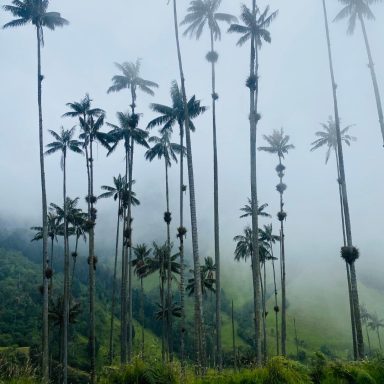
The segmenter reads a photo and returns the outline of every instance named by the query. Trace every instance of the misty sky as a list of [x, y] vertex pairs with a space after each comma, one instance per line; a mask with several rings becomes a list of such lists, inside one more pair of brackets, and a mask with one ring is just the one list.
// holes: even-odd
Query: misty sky
[[[260, 56], [260, 109], [262, 116], [258, 130], [258, 146], [263, 144], [262, 135], [283, 127], [297, 148], [286, 157], [286, 208], [288, 215], [286, 226], [288, 271], [310, 261], [324, 260], [325, 265], [343, 267], [338, 255], [341, 242], [340, 217], [334, 158], [325, 166], [325, 151], [308, 152], [315, 133], [333, 112], [321, 0], [259, 1], [262, 7], [270, 3], [272, 10], [279, 9], [279, 16], [271, 27], [272, 44], [263, 46]], [[133, 61], [142, 57], [142, 77], [160, 83], [154, 98], [139, 92], [137, 103], [139, 112], [143, 113], [142, 128], [155, 116], [148, 108], [150, 102], [169, 104], [169, 89], [172, 80], [179, 79], [174, 38], [172, 9], [166, 0], [111, 0], [107, 2], [98, 0], [51, 1], [51, 9], [59, 11], [70, 21], [70, 25], [53, 33], [46, 31], [42, 61], [44, 77], [43, 90], [44, 129], [58, 130], [62, 124], [67, 129], [76, 124], [75, 120], [61, 118], [67, 102], [78, 101], [89, 91], [95, 105], [107, 110], [107, 122], [116, 123], [115, 112], [127, 110], [130, 102], [129, 91], [106, 95], [106, 91], [117, 71], [113, 62]], [[382, 169], [384, 154], [365, 49], [359, 25], [353, 36], [346, 36], [346, 22], [331, 24], [341, 117], [344, 124], [355, 124], [351, 132], [359, 140], [345, 151], [345, 157], [354, 243], [362, 251], [358, 268], [373, 264], [381, 255], [384, 175]], [[20, 29], [0, 31], [1, 136], [0, 145], [0, 216], [22, 225], [37, 225], [41, 221], [36, 82], [36, 42], [34, 30], [29, 26]], [[249, 46], [236, 47], [237, 36], [225, 34], [217, 47], [220, 57], [217, 68], [217, 87], [220, 97], [217, 111], [218, 123], [221, 241], [223, 258], [233, 259], [233, 237], [242, 231], [247, 222], [239, 219], [239, 210], [249, 194], [249, 92], [245, 86], [249, 65]], [[148, 242], [165, 237], [165, 226], [162, 217], [165, 210], [163, 161], [144, 161], [144, 150], [138, 149], [135, 158], [135, 188], [142, 205], [135, 212], [135, 240]], [[213, 255], [213, 187], [211, 115], [209, 111], [195, 122], [197, 130], [193, 137], [193, 146], [201, 256]], [[199, 42], [185, 38], [181, 41], [189, 97], [195, 94], [204, 104], [210, 106], [210, 68], [205, 59], [209, 46], [208, 34], [204, 34]], [[274, 170], [278, 159], [266, 153], [258, 153], [258, 190], [260, 203], [268, 203], [277, 230], [278, 193], [274, 190], [278, 180]], [[105, 149], [98, 147], [95, 164], [95, 191], [103, 184], [112, 184], [112, 177], [123, 171], [124, 159], [122, 146], [107, 159]], [[384, 6], [372, 6], [378, 20], [367, 25], [379, 83], [384, 93], [384, 49], [382, 45]], [[86, 189], [85, 158], [71, 153], [68, 162], [68, 195], [84, 197]], [[46, 158], [48, 200], [60, 204], [62, 176], [58, 154]], [[113, 239], [116, 207], [111, 200], [98, 203], [98, 236], [104, 240]], [[172, 166], [170, 178], [174, 234], [178, 221], [178, 167]], [[223, 0], [222, 10], [239, 16], [241, 1]], [[329, 16], [334, 17], [341, 6], [337, 0], [329, 0]], [[180, 20], [184, 17], [189, 1], [179, 1]], [[0, 24], [9, 21], [9, 15], [0, 12]], [[46, 132], [45, 143], [52, 141]]]

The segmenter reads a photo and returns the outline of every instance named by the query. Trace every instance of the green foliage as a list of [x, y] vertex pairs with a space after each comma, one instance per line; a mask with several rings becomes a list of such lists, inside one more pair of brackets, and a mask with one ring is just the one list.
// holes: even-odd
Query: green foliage
[[157, 365], [149, 366], [137, 359], [133, 364], [118, 369], [114, 368], [108, 368], [105, 373], [101, 381], [101, 384], [169, 384], [177, 384], [176, 373], [170, 366], [164, 365]]
[[36, 370], [33, 366], [29, 357], [29, 351], [24, 348], [11, 349], [13, 348], [5, 348], [0, 350], [0, 384], [17, 383], [34, 383], [37, 376]]

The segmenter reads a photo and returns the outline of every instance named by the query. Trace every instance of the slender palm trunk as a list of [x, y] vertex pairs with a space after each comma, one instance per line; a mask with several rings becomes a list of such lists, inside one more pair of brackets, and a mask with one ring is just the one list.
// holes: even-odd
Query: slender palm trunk
[[[216, 102], [217, 98], [216, 89], [215, 61], [211, 61], [212, 81], [212, 116], [213, 138], [213, 145], [214, 191], [214, 228], [215, 250], [216, 281], [216, 343], [217, 366], [220, 371], [222, 368], [222, 353], [221, 330], [221, 284], [220, 255], [219, 208], [218, 174], [217, 132], [216, 121]], [[211, 46], [211, 52], [214, 52], [214, 42], [213, 29], [210, 30]]]
[[[123, 221], [123, 235], [122, 258], [121, 300], [121, 363], [126, 365], [127, 361], [127, 344], [128, 338], [127, 331], [128, 333], [127, 318], [127, 289], [128, 281], [127, 283], [128, 269], [128, 247], [130, 239], [130, 225], [129, 220], [127, 216], [127, 208], [128, 207], [124, 206]], [[126, 145], [125, 152], [125, 156], [126, 160], [125, 165], [125, 180], [128, 180], [130, 152], [129, 145]]]
[[[354, 355], [354, 359], [357, 360], [358, 358], [357, 346], [356, 333], [355, 319], [353, 305], [352, 294], [351, 283], [350, 272], [350, 268], [347, 262], [346, 263], [347, 280], [348, 286], [348, 290], [350, 309], [351, 325], [352, 331], [353, 351]], [[340, 174], [339, 159], [337, 150], [335, 150], [336, 156], [337, 169], [339, 189], [339, 194], [341, 213], [342, 222], [343, 242], [344, 246], [347, 246], [346, 237], [345, 224], [343, 204], [342, 189], [340, 181]]]
[[46, 276], [45, 271], [48, 266], [48, 231], [47, 208], [46, 186], [45, 177], [44, 154], [43, 124], [42, 109], [42, 82], [43, 78], [41, 72], [41, 28], [38, 24], [36, 28], [37, 38], [37, 56], [38, 66], [37, 70], [38, 96], [39, 133], [39, 145], [40, 167], [41, 186], [42, 196], [42, 211], [43, 241], [43, 312], [42, 343], [42, 375], [43, 383], [46, 384], [49, 382], [49, 321], [48, 317], [49, 307], [49, 282]]
[[369, 355], [373, 354], [372, 353], [370, 338], [368, 328], [367, 324], [365, 327], [368, 344], [369, 350]]
[[68, 240], [68, 226], [67, 213], [66, 190], [66, 153], [64, 150], [63, 157], [63, 189], [64, 223], [64, 285], [63, 308], [63, 358], [62, 362], [63, 364], [63, 384], [66, 384], [68, 379], [68, 334], [69, 312], [69, 263]]
[[141, 355], [142, 359], [144, 359], [145, 347], [145, 323], [144, 304], [144, 290], [143, 279], [141, 276], [140, 280], [141, 288], [141, 301], [140, 305], [141, 319]]
[[165, 261], [163, 255], [160, 264], [160, 299], [162, 311], [162, 363], [165, 364], [166, 362], [166, 318], [165, 297], [164, 293], [165, 267]]
[[297, 355], [296, 356], [298, 360], [299, 357], [299, 342], [297, 330], [296, 324], [296, 320], [294, 317], [294, 327], [295, 337], [296, 351]]
[[[54, 267], [53, 261], [54, 255], [54, 237], [52, 237], [51, 240], [51, 246], [50, 259], [49, 264], [52, 271], [53, 273]], [[53, 274], [49, 282], [49, 298], [53, 297]]]
[[90, 182], [89, 189], [90, 196], [89, 197], [89, 205], [90, 209], [89, 214], [89, 219], [91, 222], [91, 227], [89, 231], [89, 311], [90, 315], [89, 334], [90, 358], [90, 366], [91, 384], [96, 384], [96, 361], [95, 328], [95, 268], [94, 229], [95, 225], [94, 204], [93, 179], [93, 165], [94, 161], [93, 154], [93, 143], [90, 139], [89, 167], [90, 173], [89, 178]]
[[[260, 269], [259, 247], [258, 234], [257, 182], [256, 157], [256, 140], [258, 116], [257, 110], [258, 102], [258, 68], [257, 47], [254, 34], [252, 35], [251, 42], [250, 69], [250, 80], [255, 82], [255, 86], [250, 85], [250, 169], [251, 195], [252, 217], [252, 238], [253, 258], [252, 266], [253, 284], [254, 308], [255, 345], [256, 362], [259, 366], [261, 363], [261, 304], [260, 277], [259, 273]], [[253, 17], [256, 18], [256, 0], [253, 0], [252, 9]]]
[[369, 61], [369, 66], [371, 74], [376, 101], [378, 113], [380, 127], [383, 140], [384, 142], [384, 122], [382, 105], [380, 93], [377, 79], [375, 71], [374, 66], [372, 55], [370, 47], [367, 33], [364, 20], [361, 14], [358, 14], [361, 25], [365, 43], [368, 57]]
[[[180, 255], [180, 298], [181, 308], [180, 331], [180, 350], [181, 372], [181, 381], [184, 382], [185, 380], [185, 362], [184, 357], [185, 341], [184, 337], [185, 331], [185, 296], [184, 273], [184, 236], [180, 231], [179, 235], [179, 239], [180, 243], [179, 247]], [[183, 221], [184, 214], [184, 193], [183, 189], [184, 183], [184, 154], [183, 150], [180, 153], [180, 208], [180, 225], [179, 227], [182, 231], [184, 220]], [[182, 150], [184, 146], [184, 133], [183, 124], [181, 123], [179, 124], [180, 132], [180, 147]]]
[[236, 346], [236, 337], [235, 333], [234, 314], [234, 304], [232, 299], [231, 315], [232, 329], [232, 343], [233, 349], [234, 367], [236, 371], [237, 369], [237, 365]]
[[[73, 262], [71, 278], [70, 287], [70, 293], [72, 296], [75, 272], [77, 261], [77, 255], [78, 243], [79, 237], [76, 235], [75, 249], [74, 254], [75, 252], [76, 256], [73, 256]], [[69, 248], [68, 249], [69, 251]]]
[[[339, 161], [340, 177], [340, 182], [342, 190], [343, 205], [347, 247], [353, 247], [350, 216], [346, 183], [341, 135], [340, 128], [340, 122], [337, 97], [337, 86], [335, 80], [329, 31], [327, 14], [325, 0], [323, 0], [323, 4], [326, 30], [328, 49], [329, 62], [333, 95], [336, 131], [337, 139], [337, 149]], [[353, 308], [351, 311], [354, 317], [356, 331], [357, 349], [357, 354], [360, 359], [364, 358], [364, 344], [360, 312], [356, 273], [355, 268], [355, 264], [354, 262], [349, 265]]]
[[276, 340], [276, 353], [277, 357], [280, 353], [279, 348], [279, 331], [278, 312], [278, 304], [276, 279], [275, 266], [273, 256], [272, 246], [272, 242], [270, 242], [270, 244], [272, 255], [272, 265], [273, 271], [274, 287], [275, 307], [274, 306], [275, 318], [275, 328], [276, 336], [275, 334]]
[[[266, 301], [265, 280], [265, 273], [264, 275], [264, 279], [262, 278], [261, 273], [261, 268], [260, 271], [260, 278], [261, 292], [262, 312], [262, 326], [263, 334], [262, 349], [263, 357], [262, 355], [263, 363], [266, 363], [267, 359], [267, 343], [266, 322]], [[264, 270], [265, 268], [265, 261], [264, 264]]]
[[[170, 231], [170, 219], [167, 222], [167, 246], [168, 250], [167, 281], [167, 309], [168, 307], [167, 316], [167, 339], [169, 359], [172, 363], [173, 359], [173, 346], [172, 323], [172, 270], [171, 250]], [[169, 198], [168, 168], [167, 160], [165, 160], [166, 185], [166, 209], [168, 213], [170, 213]]]
[[128, 348], [127, 352], [128, 362], [130, 363], [132, 358], [133, 348], [133, 321], [132, 292], [132, 220], [132, 209], [131, 198], [132, 194], [133, 172], [133, 163], [134, 145], [134, 141], [132, 137], [131, 142], [130, 160], [129, 169], [129, 183], [128, 187], [129, 191], [128, 210], [129, 241], [128, 266], [128, 330]]
[[199, 259], [198, 238], [196, 208], [195, 191], [191, 142], [189, 121], [189, 115], [185, 84], [185, 79], [183, 70], [182, 61], [179, 38], [179, 34], [177, 16], [177, 1], [173, 0], [174, 24], [179, 68], [181, 83], [181, 88], [182, 92], [185, 118], [184, 117], [187, 149], [187, 159], [189, 183], [190, 201], [192, 236], [192, 241], [194, 268], [195, 292], [195, 317], [196, 349], [196, 361], [198, 369], [202, 368], [204, 372], [205, 359], [203, 309], [202, 293], [201, 288], [200, 263]]
[[[281, 335], [281, 339], [282, 353], [285, 357], [286, 353], [286, 340], [287, 336], [286, 323], [286, 274], [285, 251], [285, 241], [284, 224], [284, 220], [281, 220], [280, 223], [281, 226], [280, 231], [281, 261], [282, 271], [282, 313], [281, 328], [282, 326]], [[283, 192], [280, 192], [280, 212], [284, 212]], [[280, 174], [280, 184], [282, 184], [283, 180], [282, 174]], [[279, 155], [279, 165], [282, 166], [281, 158]]]
[[120, 223], [120, 219], [121, 199], [119, 195], [118, 202], [117, 224], [116, 235], [115, 251], [114, 268], [113, 280], [112, 293], [111, 316], [110, 326], [109, 343], [109, 354], [108, 352], [109, 360], [109, 364], [112, 365], [114, 356], [114, 343], [113, 338], [114, 332], [114, 328], [115, 306], [116, 298], [117, 268], [117, 264], [119, 245]]
[[377, 334], [378, 338], [380, 351], [382, 351], [381, 337], [380, 336], [379, 328], [375, 329], [377, 330]]

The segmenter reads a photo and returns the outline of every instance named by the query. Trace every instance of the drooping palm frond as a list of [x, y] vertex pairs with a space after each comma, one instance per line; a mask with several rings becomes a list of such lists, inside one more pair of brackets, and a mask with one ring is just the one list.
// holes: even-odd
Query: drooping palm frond
[[[245, 213], [241, 215], [240, 218], [244, 218], [252, 216], [252, 202], [250, 198], [248, 198], [248, 204], [247, 204], [243, 207], [239, 210]], [[266, 204], [258, 205], [258, 216], [265, 217], [271, 217], [271, 215], [269, 213], [265, 212], [265, 210], [268, 206], [267, 202]]]
[[258, 148], [258, 150], [267, 152], [273, 154], [277, 154], [279, 158], [284, 158], [284, 155], [288, 153], [288, 151], [295, 148], [295, 146], [291, 144], [288, 144], [290, 137], [284, 134], [283, 127], [279, 130], [274, 130], [272, 134], [268, 136], [269, 135], [263, 135], [263, 137], [267, 142], [270, 146], [263, 146]]

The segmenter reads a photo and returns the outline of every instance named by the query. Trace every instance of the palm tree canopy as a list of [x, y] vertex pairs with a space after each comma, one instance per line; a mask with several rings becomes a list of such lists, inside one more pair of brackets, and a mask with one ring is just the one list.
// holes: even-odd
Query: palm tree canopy
[[188, 13], [180, 25], [189, 25], [184, 32], [184, 35], [195, 36], [198, 40], [201, 36], [205, 26], [207, 25], [211, 32], [215, 40], [221, 39], [221, 31], [219, 26], [219, 22], [225, 22], [229, 24], [237, 22], [237, 18], [231, 14], [217, 12], [221, 4], [222, 0], [192, 0], [187, 11]]
[[160, 275], [160, 278], [165, 280], [167, 278], [168, 264], [170, 257], [171, 267], [171, 271], [172, 275], [176, 274], [180, 274], [180, 263], [176, 262], [179, 256], [179, 253], [172, 255], [172, 244], [170, 248], [167, 243], [159, 246], [155, 241], [153, 244], [153, 250], [152, 254], [153, 256], [147, 259], [146, 276], [150, 275], [158, 271]]
[[[48, 212], [47, 216], [48, 228], [48, 235], [52, 240], [56, 240], [57, 242], [57, 237], [60, 233], [60, 221], [58, 216], [53, 212]], [[40, 226], [30, 227], [31, 230], [36, 232], [34, 236], [31, 241], [38, 241], [42, 239], [43, 239], [43, 227]]]
[[108, 134], [109, 142], [113, 144], [108, 153], [109, 156], [116, 148], [119, 142], [123, 140], [125, 148], [127, 154], [130, 148], [131, 138], [137, 144], [149, 148], [149, 146], [147, 142], [148, 132], [138, 128], [139, 118], [139, 114], [131, 114], [128, 112], [125, 113], [121, 112], [116, 113], [118, 121], [118, 125], [107, 123], [112, 129]]
[[91, 108], [92, 99], [90, 98], [89, 94], [86, 94], [84, 98], [78, 102], [67, 103], [66, 105], [69, 107], [70, 111], [67, 112], [62, 115], [62, 117], [82, 117], [86, 116], [91, 117], [98, 117], [102, 115], [105, 115], [105, 111], [99, 108]]
[[[248, 198], [248, 204], [241, 208], [240, 209], [240, 210], [245, 213], [241, 215], [240, 218], [251, 217], [252, 215], [252, 202], [250, 198]], [[258, 205], [258, 216], [271, 218], [271, 216], [269, 213], [265, 212], [265, 210], [268, 206], [267, 202], [266, 204]]]
[[82, 148], [82, 144], [79, 140], [74, 140], [73, 137], [75, 133], [75, 126], [69, 130], [65, 130], [62, 126], [60, 133], [56, 133], [55, 131], [49, 130], [50, 134], [54, 137], [55, 141], [51, 142], [52, 143], [47, 144], [47, 148], [45, 154], [48, 155], [58, 152], [56, 151], [61, 151], [63, 156], [65, 156], [68, 150], [77, 153], [83, 154]]
[[[152, 110], [161, 115], [149, 122], [147, 129], [150, 129], [156, 126], [162, 126], [161, 132], [168, 130], [172, 133], [172, 128], [176, 123], [182, 126], [185, 118], [184, 110], [184, 106], [182, 94], [177, 82], [173, 81], [171, 86], [170, 93], [172, 102], [172, 106], [168, 106], [160, 104], [151, 104], [150, 106]], [[202, 114], [207, 110], [207, 107], [201, 105], [201, 101], [197, 100], [194, 95], [188, 102], [188, 110], [190, 119], [189, 124], [191, 131], [195, 131], [195, 127], [192, 120]]]
[[379, 329], [384, 327], [384, 320], [379, 318], [377, 315], [378, 314], [371, 314], [368, 323], [368, 327], [374, 330], [378, 331]]
[[238, 41], [237, 45], [241, 46], [253, 37], [256, 43], [259, 48], [261, 47], [263, 41], [270, 43], [271, 41], [271, 36], [268, 28], [272, 22], [278, 15], [278, 11], [275, 11], [269, 14], [269, 7], [268, 5], [262, 13], [258, 7], [256, 7], [255, 15], [246, 5], [242, 5], [242, 12], [240, 17], [243, 23], [244, 24], [232, 24], [227, 32], [234, 33], [238, 33], [242, 35]]
[[3, 9], [11, 13], [16, 18], [3, 26], [3, 28], [16, 27], [23, 26], [29, 23], [33, 24], [36, 28], [40, 29], [41, 37], [41, 43], [44, 44], [43, 33], [43, 26], [53, 31], [57, 27], [62, 27], [69, 24], [69, 23], [66, 19], [62, 18], [60, 12], [48, 12], [49, 0], [13, 0], [11, 5], [4, 5]]
[[135, 259], [132, 260], [132, 264], [134, 268], [135, 274], [140, 278], [147, 276], [147, 269], [148, 265], [147, 262], [150, 257], [152, 250], [152, 249], [147, 246], [147, 245], [143, 243], [144, 244], [139, 244], [134, 247], [134, 251]]
[[375, 18], [373, 13], [371, 9], [370, 10], [370, 5], [380, 2], [382, 0], [339, 0], [344, 6], [336, 16], [334, 21], [339, 21], [343, 19], [348, 18], [348, 26], [347, 33], [350, 34], [354, 33], [357, 18], [360, 16], [369, 20], [374, 20]]
[[284, 154], [288, 154], [288, 151], [295, 148], [295, 146], [291, 144], [288, 144], [290, 137], [284, 134], [283, 127], [279, 130], [274, 130], [272, 134], [268, 136], [269, 135], [262, 135], [269, 145], [268, 147], [259, 147], [258, 150], [263, 151], [274, 154], [277, 154], [279, 158], [284, 158]]
[[[205, 264], [200, 266], [200, 271], [201, 289], [203, 296], [207, 295], [208, 291], [212, 292], [216, 292], [214, 287], [216, 280], [213, 275], [213, 271], [216, 270], [216, 266], [213, 263], [213, 259], [209, 257], [205, 259]], [[188, 284], [187, 282], [186, 290], [189, 296], [193, 295], [195, 291], [195, 285], [194, 270], [190, 270], [192, 277], [188, 279]]]
[[[329, 117], [328, 122], [326, 123], [322, 123], [323, 131], [319, 131], [314, 134], [318, 137], [314, 142], [311, 143], [311, 152], [321, 147], [325, 146], [327, 147], [326, 158], [325, 162], [327, 163], [329, 159], [332, 150], [337, 151], [337, 140], [336, 125], [333, 117]], [[352, 142], [356, 141], [356, 137], [349, 135], [348, 132], [352, 125], [350, 125], [341, 130], [341, 140], [349, 146]]]
[[140, 77], [141, 61], [139, 58], [135, 63], [131, 62], [125, 62], [121, 64], [115, 63], [116, 67], [119, 69], [122, 74], [113, 76], [112, 81], [113, 85], [108, 89], [108, 93], [120, 91], [124, 89], [131, 89], [133, 95], [136, 96], [136, 89], [139, 89], [143, 92], [153, 96], [154, 94], [153, 88], [158, 88], [158, 84], [152, 81], [146, 80]]
[[169, 167], [171, 166], [172, 160], [177, 162], [177, 155], [181, 153], [184, 155], [186, 153], [186, 149], [181, 147], [179, 144], [170, 142], [171, 135], [170, 131], [163, 131], [160, 137], [154, 136], [149, 138], [149, 142], [155, 144], [146, 152], [145, 157], [147, 160], [152, 161], [156, 157], [160, 159], [164, 158], [167, 165]]
[[[65, 202], [67, 215], [67, 219], [68, 223], [72, 224], [76, 224], [76, 223], [82, 216], [84, 219], [88, 216], [79, 208], [78, 209], [79, 198], [72, 199], [69, 197], [67, 197]], [[58, 205], [54, 203], [50, 203], [50, 211], [55, 213], [60, 223], [62, 223], [64, 219], [64, 207]]]

